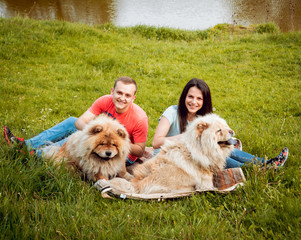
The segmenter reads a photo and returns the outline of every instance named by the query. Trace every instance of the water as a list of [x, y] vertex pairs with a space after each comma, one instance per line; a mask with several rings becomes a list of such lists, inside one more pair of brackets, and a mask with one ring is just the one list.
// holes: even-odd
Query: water
[[27, 0], [0, 0], [0, 16], [5, 18], [18, 15], [25, 16], [35, 19], [55, 19], [94, 25], [112, 22], [118, 26], [133, 26], [137, 25], [160, 26], [191, 30], [203, 30], [221, 23], [239, 24], [245, 26], [273, 21], [285, 32], [295, 30], [301, 30], [301, 0], [199, 0], [99, 0], [39, 0], [35, 1]]

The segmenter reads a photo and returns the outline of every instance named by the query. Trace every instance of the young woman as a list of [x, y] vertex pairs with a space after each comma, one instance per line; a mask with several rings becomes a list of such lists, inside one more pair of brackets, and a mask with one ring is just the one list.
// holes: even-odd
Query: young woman
[[[160, 151], [160, 147], [164, 144], [165, 139], [178, 139], [185, 130], [187, 125], [191, 122], [198, 116], [202, 116], [208, 113], [212, 113], [212, 103], [210, 89], [208, 85], [201, 79], [193, 78], [185, 86], [180, 97], [178, 105], [173, 105], [167, 108], [160, 118], [158, 126], [157, 126], [152, 145], [154, 149], [154, 156]], [[257, 162], [264, 163], [265, 159], [256, 157], [248, 153], [242, 151], [235, 148], [232, 152], [230, 156], [226, 161], [226, 168], [240, 167], [246, 163], [257, 161]], [[288, 148], [283, 148], [282, 152], [276, 157], [268, 160], [265, 164], [278, 168], [279, 166], [283, 166], [288, 156]]]

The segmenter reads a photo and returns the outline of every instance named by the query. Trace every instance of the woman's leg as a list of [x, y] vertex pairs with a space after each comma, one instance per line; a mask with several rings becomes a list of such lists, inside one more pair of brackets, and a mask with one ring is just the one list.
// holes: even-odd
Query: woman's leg
[[226, 169], [231, 168], [237, 168], [243, 166], [243, 163], [241, 163], [229, 157], [226, 159], [226, 167], [225, 167]]
[[76, 127], [75, 126], [75, 121], [78, 119], [74, 117], [69, 117], [69, 118], [49, 129], [44, 131], [36, 136], [27, 140], [24, 140], [25, 143], [28, 149], [28, 150], [35, 149], [47, 144], [47, 142], [57, 142], [63, 139], [64, 139], [73, 133], [77, 131]]
[[234, 149], [231, 153], [230, 158], [231, 158], [241, 163], [250, 163], [255, 162], [260, 163], [264, 163], [265, 159], [264, 158], [260, 158], [235, 148]]

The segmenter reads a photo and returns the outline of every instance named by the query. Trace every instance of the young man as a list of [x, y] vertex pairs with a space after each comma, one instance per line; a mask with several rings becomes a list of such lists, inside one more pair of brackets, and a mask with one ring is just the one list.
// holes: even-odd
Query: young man
[[131, 142], [131, 149], [127, 161], [128, 166], [134, 163], [136, 159], [142, 156], [144, 152], [146, 144], [148, 128], [148, 119], [146, 113], [137, 105], [133, 103], [136, 97], [137, 85], [133, 79], [128, 77], [120, 77], [115, 81], [114, 88], [111, 89], [111, 95], [106, 95], [97, 99], [87, 111], [78, 118], [72, 117], [69, 118], [49, 129], [32, 138], [26, 140], [14, 136], [7, 126], [4, 127], [4, 136], [9, 145], [16, 143], [22, 148], [24, 143], [30, 151], [34, 150], [39, 157], [41, 153], [40, 147], [43, 146], [49, 142], [54, 142], [62, 146], [71, 134], [78, 130], [82, 130], [88, 122], [92, 120], [97, 116], [101, 114], [105, 114], [117, 120], [124, 125], [129, 134]]

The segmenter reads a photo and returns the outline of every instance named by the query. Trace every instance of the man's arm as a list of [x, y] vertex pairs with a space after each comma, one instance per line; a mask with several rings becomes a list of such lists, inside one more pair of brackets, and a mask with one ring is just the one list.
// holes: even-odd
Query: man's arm
[[130, 154], [131, 154], [139, 158], [140, 157], [142, 157], [145, 150], [146, 144], [146, 140], [145, 142], [139, 143], [131, 143], [130, 146]]
[[97, 116], [88, 110], [78, 118], [75, 123], [75, 127], [79, 130], [83, 130], [84, 126], [96, 117]]

